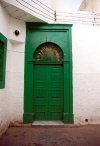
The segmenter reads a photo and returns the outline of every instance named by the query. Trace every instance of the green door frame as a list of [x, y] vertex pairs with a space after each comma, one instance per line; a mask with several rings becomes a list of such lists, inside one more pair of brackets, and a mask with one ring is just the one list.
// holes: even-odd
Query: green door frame
[[[63, 60], [64, 66], [64, 109], [63, 122], [66, 124], [70, 124], [74, 123], [73, 117], [74, 119], [73, 112], [73, 94], [72, 77], [72, 24], [48, 24], [30, 23], [26, 23], [26, 38], [25, 55], [25, 65], [24, 88], [24, 110], [23, 119], [24, 123], [32, 123], [34, 119], [34, 114], [32, 108], [32, 100], [33, 96], [32, 92], [29, 92], [33, 90], [32, 82], [29, 80], [33, 79], [33, 76], [34, 68], [32, 64], [33, 64], [33, 56], [32, 52], [29, 51], [30, 49], [31, 32], [35, 30], [36, 31], [44, 31], [52, 32], [50, 31], [57, 32], [55, 31], [64, 32], [66, 33], [66, 42], [63, 43], [66, 43], [66, 48], [63, 48], [61, 47], [64, 53], [64, 62]], [[36, 50], [33, 50], [33, 54], [34, 52]]]
[[[3, 43], [3, 47], [2, 48], [3, 49], [3, 55], [2, 56], [0, 56], [1, 57], [0, 59], [2, 59], [2, 65], [0, 66], [1, 68], [0, 68], [0, 74], [2, 74], [2, 76], [1, 76], [1, 80], [0, 80], [0, 89], [5, 88], [5, 74], [6, 74], [6, 51], [7, 51], [7, 38], [0, 32], [0, 42], [2, 42]], [[1, 54], [0, 55], [1, 55]]]

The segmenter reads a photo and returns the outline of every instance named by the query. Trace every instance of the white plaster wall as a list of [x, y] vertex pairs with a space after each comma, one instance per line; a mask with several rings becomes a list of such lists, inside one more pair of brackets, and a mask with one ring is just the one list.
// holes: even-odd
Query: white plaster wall
[[[100, 125], [100, 39], [99, 41], [100, 35], [100, 28], [99, 26], [81, 25], [75, 24], [77, 25], [73, 25], [73, 31], [72, 35], [73, 45], [72, 50], [73, 48], [73, 86], [74, 112], [75, 123], [79, 123], [83, 124], [88, 123], [99, 123]], [[88, 119], [88, 122], [85, 122], [85, 119]]]
[[[23, 101], [24, 83], [24, 57], [25, 43], [26, 29], [25, 22], [16, 19], [9, 16], [8, 15], [2, 7], [0, 5], [0, 19], [1, 17], [2, 21], [0, 21], [0, 32], [7, 37], [8, 40], [7, 45], [7, 51], [6, 68], [5, 87], [4, 89], [0, 89], [0, 135], [7, 129], [8, 125], [12, 122], [22, 122], [23, 110]], [[16, 37], [14, 33], [14, 32], [16, 29], [20, 31], [20, 35]]]
[[8, 46], [7, 50], [8, 54], [8, 60], [7, 58], [8, 63], [10, 60], [10, 64], [7, 67], [7, 71], [10, 77], [9, 89], [10, 95], [9, 99], [10, 99], [9, 109], [10, 115], [10, 122], [14, 123], [15, 122], [20, 122], [18, 123], [22, 122], [23, 113], [24, 91], [24, 51], [25, 45], [24, 43], [20, 44], [12, 43], [12, 42], [10, 39], [8, 42]]
[[[10, 20], [9, 27], [9, 32], [8, 36], [9, 40], [13, 41], [14, 44], [16, 44], [12, 47], [17, 46], [15, 45], [20, 43], [21, 44], [25, 42], [25, 32], [26, 34], [25, 27], [25, 22], [17, 19], [13, 17], [9, 17], [11, 18], [8, 20]], [[19, 34], [20, 32], [19, 36], [16, 36], [14, 32], [15, 30], [19, 30]], [[24, 51], [24, 49], [23, 49], [19, 47], [18, 46], [17, 51], [19, 50], [20, 51]], [[15, 42], [17, 43], [14, 43]]]
[[8, 29], [9, 21], [9, 16], [8, 15], [2, 7], [0, 4], [0, 32], [3, 33], [7, 38], [8, 33]]
[[[13, 122], [22, 122], [23, 112], [23, 107], [24, 99], [23, 101], [24, 95], [24, 57], [25, 45], [26, 27], [25, 22], [22, 21], [11, 17], [10, 19], [9, 28], [9, 32], [8, 38], [9, 38], [7, 51], [8, 53], [8, 60], [6, 61], [10, 62], [10, 67], [8, 64], [7, 69], [7, 71], [10, 76], [10, 83], [9, 87], [10, 93], [10, 105], [9, 109], [10, 113], [10, 121]], [[20, 33], [19, 36], [15, 36], [14, 32], [15, 30], [19, 30]]]
[[[9, 103], [9, 82], [10, 80], [7, 73], [6, 74], [6, 78], [5, 82], [6, 86], [4, 89], [0, 89], [0, 135], [6, 130], [9, 124], [9, 105], [8, 107]], [[0, 32], [7, 37], [8, 36], [8, 32], [9, 18], [8, 14], [7, 14], [1, 6], [0, 4]]]

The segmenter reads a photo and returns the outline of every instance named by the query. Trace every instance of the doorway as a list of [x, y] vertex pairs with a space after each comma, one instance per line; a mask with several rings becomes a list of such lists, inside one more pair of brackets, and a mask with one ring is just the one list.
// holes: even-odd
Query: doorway
[[34, 121], [35, 120], [46, 120], [44, 121], [51, 120], [61, 120], [65, 123], [73, 123], [73, 106], [72, 85], [72, 70], [71, 37], [71, 29], [72, 25], [67, 25], [45, 24], [41, 24], [27, 23], [27, 34], [26, 41], [25, 62], [25, 78], [24, 99], [24, 123], [29, 123]]
[[60, 47], [55, 44], [50, 42], [46, 42], [46, 43], [41, 44], [36, 50], [33, 57], [34, 59], [34, 69], [33, 78], [34, 83], [33, 88], [33, 106], [34, 120], [63, 120], [64, 102], [64, 77], [63, 58], [63, 53]]

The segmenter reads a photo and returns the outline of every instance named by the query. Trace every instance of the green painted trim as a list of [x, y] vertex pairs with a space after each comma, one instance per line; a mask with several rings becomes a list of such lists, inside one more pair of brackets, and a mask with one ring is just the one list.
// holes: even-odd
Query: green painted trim
[[73, 113], [64, 113], [64, 124], [73, 124], [74, 122], [73, 117], [74, 117]]
[[[68, 39], [65, 41], [69, 43], [66, 43], [66, 48], [60, 47], [64, 49], [63, 50], [64, 54], [65, 54], [63, 64], [64, 62], [64, 113], [63, 120], [65, 124], [70, 124], [74, 123], [73, 106], [73, 96], [72, 73], [72, 27], [71, 29], [72, 25], [70, 24], [50, 24], [26, 23], [26, 38], [25, 55], [25, 75], [24, 82], [25, 80], [24, 93], [24, 113], [23, 117], [24, 123], [26, 123], [30, 122], [34, 120], [34, 113], [32, 113], [32, 101], [33, 93], [31, 93], [33, 87], [32, 83], [34, 79], [33, 78], [34, 67], [32, 64], [33, 56], [33, 52], [30, 50], [31, 46], [30, 42], [31, 38], [31, 34], [33, 31], [36, 32], [48, 32], [52, 31], [57, 32], [62, 32], [66, 33], [66, 38]], [[31, 78], [31, 81], [28, 79]], [[27, 114], [28, 113], [30, 114]]]
[[4, 48], [3, 46], [4, 51], [3, 56], [3, 68], [2, 73], [3, 77], [2, 75], [2, 81], [0, 81], [0, 89], [5, 88], [5, 74], [6, 70], [5, 72], [6, 68], [6, 58], [7, 44], [7, 39], [1, 32], [0, 34], [0, 42], [1, 40], [4, 44]]
[[36, 29], [34, 30], [39, 29], [39, 30], [42, 29], [46, 29], [44, 30], [48, 29], [53, 30], [51, 29], [55, 30], [53, 29], [58, 30], [56, 29], [61, 30], [65, 30], [70, 28], [71, 26], [72, 28], [72, 24], [53, 24], [39, 23], [33, 23], [27, 22], [26, 25], [27, 28], [30, 29]]
[[32, 123], [33, 121], [34, 113], [25, 113], [23, 116], [24, 124]]
[[[29, 119], [29, 123], [30, 123], [30, 119], [31, 120], [33, 116], [31, 116], [33, 114], [32, 111], [32, 104], [29, 104], [33, 102], [32, 101], [33, 93], [29, 91], [31, 90], [32, 92], [33, 88], [31, 81], [29, 79], [30, 77], [33, 81], [33, 72], [32, 71], [33, 65], [26, 63], [28, 62], [28, 58], [30, 58], [32, 61], [33, 57], [33, 54], [31, 53], [26, 53], [25, 56], [25, 69], [24, 80], [25, 78], [24, 83], [24, 113], [23, 120], [25, 124], [28, 120]], [[27, 71], [28, 69], [28, 71], [30, 75], [31, 76], [28, 76]], [[29, 118], [29, 116], [30, 116], [32, 117]], [[28, 116], [28, 119], [27, 118]]]
[[64, 62], [62, 61], [34, 61], [34, 64], [62, 64]]
[[[67, 124], [73, 124], [74, 122], [73, 106], [73, 74], [72, 59], [72, 28], [70, 28], [69, 31], [68, 41], [69, 41], [68, 45], [69, 51], [70, 52], [69, 55], [70, 56], [69, 59], [70, 65], [69, 66], [65, 64], [66, 68], [65, 66], [65, 70], [68, 70], [70, 72], [65, 74], [66, 79], [67, 77], [70, 78], [68, 87], [66, 88], [68, 89], [69, 88], [68, 92], [66, 89], [65, 93], [66, 91], [67, 97], [68, 97], [70, 98], [66, 99], [65, 106], [64, 106], [66, 110], [66, 112], [64, 112], [64, 123]], [[69, 75], [70, 76], [67, 75], [68, 73]], [[67, 109], [66, 107], [67, 105]], [[68, 68], [70, 69], [67, 69]], [[68, 103], [70, 104], [67, 104]]]

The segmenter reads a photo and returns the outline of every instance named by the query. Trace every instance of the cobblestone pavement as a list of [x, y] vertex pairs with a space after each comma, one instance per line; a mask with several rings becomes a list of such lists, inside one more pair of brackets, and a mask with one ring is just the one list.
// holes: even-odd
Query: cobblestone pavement
[[0, 146], [100, 146], [100, 125], [88, 125], [84, 126], [78, 126], [70, 127], [64, 126], [60, 127], [62, 126], [55, 127], [57, 126], [52, 127], [52, 126], [31, 126], [13, 127], [10, 127], [7, 131], [0, 139]]

